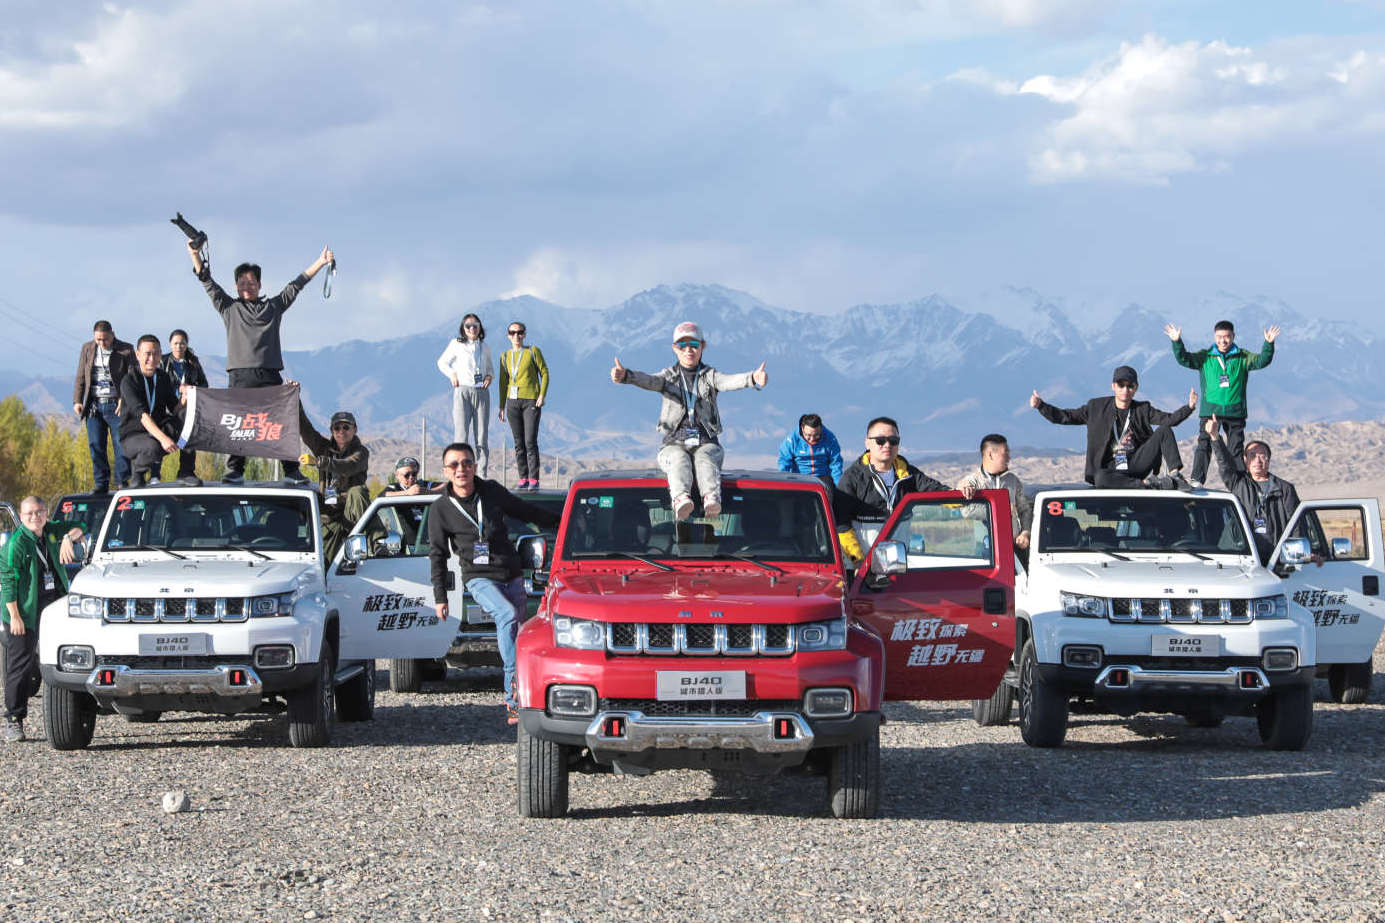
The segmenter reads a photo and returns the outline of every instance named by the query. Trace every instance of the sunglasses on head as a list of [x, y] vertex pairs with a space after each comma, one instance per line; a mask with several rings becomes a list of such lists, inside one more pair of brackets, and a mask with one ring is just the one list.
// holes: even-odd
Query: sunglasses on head
[[675, 348], [680, 349], [697, 349], [702, 347], [701, 341], [695, 340], [681, 340], [674, 344]]
[[525, 335], [525, 330], [521, 329], [509, 329], [507, 332], [508, 335], [513, 336], [521, 336]]
[[890, 445], [895, 446], [899, 445], [901, 437], [897, 436], [876, 436], [868, 437], [869, 440], [874, 442], [878, 446]]

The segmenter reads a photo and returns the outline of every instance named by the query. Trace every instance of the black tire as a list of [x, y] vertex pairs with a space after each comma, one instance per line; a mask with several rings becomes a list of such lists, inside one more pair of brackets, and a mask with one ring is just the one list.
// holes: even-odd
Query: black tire
[[875, 818], [878, 814], [881, 783], [880, 770], [879, 731], [878, 725], [866, 739], [832, 749], [827, 779], [827, 794], [830, 811], [836, 818], [849, 819]]
[[377, 685], [375, 660], [366, 661], [363, 671], [336, 689], [336, 706], [339, 719], [346, 722], [355, 722], [372, 720]]
[[126, 714], [126, 720], [130, 723], [152, 724], [159, 721], [162, 715], [162, 711], [148, 711], [137, 714]]
[[442, 682], [446, 680], [447, 670], [447, 664], [445, 660], [441, 659], [425, 660], [419, 662], [422, 664], [422, 681]]
[[90, 695], [51, 684], [46, 684], [43, 695], [45, 729], [51, 746], [56, 750], [65, 751], [85, 749], [92, 741], [96, 718], [96, 702]]
[[401, 693], [416, 693], [421, 690], [423, 679], [423, 665], [426, 661], [415, 659], [389, 659], [389, 666], [390, 677], [389, 684], [391, 691]]
[[1062, 691], [1044, 683], [1038, 669], [1037, 657], [1033, 641], [1029, 639], [1024, 646], [1020, 660], [1018, 694], [1018, 717], [1023, 741], [1031, 747], [1048, 748], [1060, 746], [1065, 739], [1068, 715], [1068, 697]]
[[1332, 699], [1336, 702], [1347, 704], [1360, 704], [1365, 702], [1370, 693], [1373, 677], [1373, 662], [1369, 660], [1356, 664], [1334, 664], [1329, 669], [1328, 681]]
[[1006, 725], [1010, 718], [1014, 697], [1014, 691], [1003, 678], [990, 698], [973, 700], [973, 716], [977, 724], [984, 727]]
[[1257, 723], [1261, 739], [1267, 748], [1278, 750], [1299, 750], [1305, 747], [1312, 733], [1313, 698], [1311, 685], [1303, 685], [1273, 691], [1256, 706]]
[[1197, 712], [1183, 716], [1190, 727], [1210, 729], [1219, 727], [1223, 724], [1225, 716], [1219, 713], [1207, 712]]
[[336, 716], [334, 680], [335, 664], [334, 651], [330, 644], [324, 644], [319, 656], [318, 671], [314, 681], [306, 687], [287, 693], [289, 743], [296, 748], [310, 748], [326, 746], [330, 742]]
[[568, 746], [530, 736], [521, 723], [518, 727], [516, 740], [518, 807], [519, 816], [531, 818], [555, 818], [565, 816], [569, 803]]

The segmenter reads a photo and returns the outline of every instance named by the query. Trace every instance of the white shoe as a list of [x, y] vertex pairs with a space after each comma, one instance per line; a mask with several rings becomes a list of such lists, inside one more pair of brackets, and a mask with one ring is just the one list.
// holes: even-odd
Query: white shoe
[[680, 521], [688, 519], [693, 510], [694, 505], [691, 499], [685, 495], [676, 499], [673, 504], [673, 510], [675, 519]]
[[714, 498], [704, 503], [704, 516], [707, 518], [714, 518], [719, 516], [722, 510], [722, 506], [719, 498]]

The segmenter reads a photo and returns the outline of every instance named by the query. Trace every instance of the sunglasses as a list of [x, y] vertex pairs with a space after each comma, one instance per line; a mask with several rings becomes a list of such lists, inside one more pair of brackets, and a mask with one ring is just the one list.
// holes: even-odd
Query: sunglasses
[[330, 428], [335, 432], [344, 432], [354, 430], [354, 425], [347, 423], [339, 423], [334, 425]]
[[868, 437], [868, 441], [872, 441], [878, 446], [882, 446], [887, 445], [896, 446], [900, 444], [900, 436], [878, 436]]
[[510, 336], [525, 336], [525, 330], [519, 330], [511, 329], [506, 332]]
[[469, 459], [464, 459], [457, 462], [445, 463], [441, 466], [444, 470], [461, 469], [476, 468], [476, 461]]
[[465, 329], [479, 329], [479, 325], [475, 323], [467, 323], [463, 325]]
[[683, 340], [675, 343], [674, 346], [677, 349], [697, 349], [701, 348], [703, 344], [697, 340]]

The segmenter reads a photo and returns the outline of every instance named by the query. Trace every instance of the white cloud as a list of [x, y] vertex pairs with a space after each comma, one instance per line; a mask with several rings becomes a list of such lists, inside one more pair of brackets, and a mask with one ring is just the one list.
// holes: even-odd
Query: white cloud
[[1262, 49], [1234, 46], [1221, 41], [1170, 43], [1154, 35], [1137, 42], [1122, 44], [1118, 53], [1075, 76], [1037, 75], [1017, 84], [973, 69], [952, 75], [954, 80], [984, 85], [1003, 95], [1034, 95], [1071, 111], [1048, 126], [1030, 161], [1031, 176], [1042, 183], [1098, 178], [1160, 184], [1183, 172], [1225, 170], [1238, 154], [1288, 143], [1334, 141], [1385, 129], [1385, 53], [1380, 48], [1347, 50], [1309, 41], [1275, 44]]

